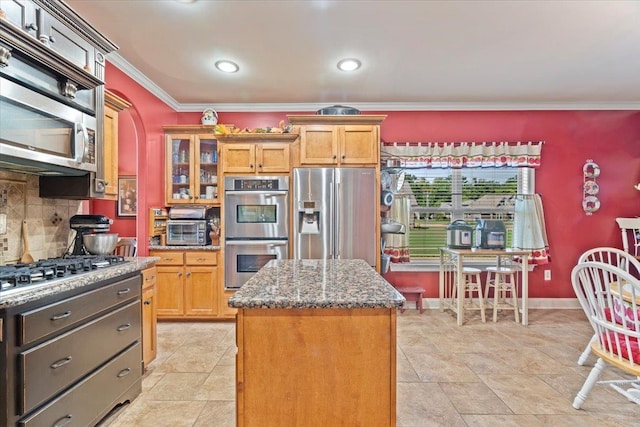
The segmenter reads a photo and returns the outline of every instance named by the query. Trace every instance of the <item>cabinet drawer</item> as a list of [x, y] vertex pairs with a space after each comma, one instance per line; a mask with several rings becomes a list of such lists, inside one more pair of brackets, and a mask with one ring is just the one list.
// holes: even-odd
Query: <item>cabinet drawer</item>
[[19, 354], [21, 390], [20, 406], [21, 414], [26, 413], [57, 392], [66, 388], [108, 360], [123, 349], [141, 338], [141, 321], [140, 300], [135, 300], [127, 305], [51, 340]]
[[140, 361], [141, 357], [141, 348], [140, 343], [136, 343], [126, 351], [63, 394], [58, 398], [29, 417], [19, 422], [18, 426], [27, 427], [64, 425], [67, 420], [73, 420], [68, 425], [79, 426], [93, 425], [101, 418], [117, 403], [122, 394], [137, 384], [137, 390], [134, 396], [140, 393], [142, 369]]
[[157, 279], [157, 269], [155, 266], [142, 270], [142, 289], [144, 290], [151, 287], [155, 286]]
[[168, 251], [161, 251], [159, 252], [155, 252], [150, 255], [155, 256], [162, 258], [157, 262], [157, 265], [184, 265], [184, 252]]
[[186, 252], [186, 265], [217, 265], [217, 252]]
[[24, 345], [45, 337], [64, 328], [75, 324], [97, 313], [133, 298], [139, 298], [141, 287], [141, 276], [136, 276], [109, 285], [68, 299], [23, 313], [18, 315], [19, 333], [19, 345]]

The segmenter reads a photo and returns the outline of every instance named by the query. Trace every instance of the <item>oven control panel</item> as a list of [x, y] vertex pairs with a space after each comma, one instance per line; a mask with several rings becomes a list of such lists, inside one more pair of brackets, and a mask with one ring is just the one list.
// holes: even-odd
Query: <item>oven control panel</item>
[[288, 177], [251, 178], [247, 177], [248, 178], [226, 178], [225, 183], [225, 187], [227, 190], [240, 191], [267, 191], [288, 190]]

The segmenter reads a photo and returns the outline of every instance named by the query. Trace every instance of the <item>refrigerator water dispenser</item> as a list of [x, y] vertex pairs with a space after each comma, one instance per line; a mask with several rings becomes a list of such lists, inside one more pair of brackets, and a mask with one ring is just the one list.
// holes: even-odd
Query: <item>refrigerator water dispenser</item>
[[298, 215], [298, 229], [300, 234], [320, 234], [320, 212], [315, 209], [316, 203], [313, 201], [302, 201], [300, 203]]

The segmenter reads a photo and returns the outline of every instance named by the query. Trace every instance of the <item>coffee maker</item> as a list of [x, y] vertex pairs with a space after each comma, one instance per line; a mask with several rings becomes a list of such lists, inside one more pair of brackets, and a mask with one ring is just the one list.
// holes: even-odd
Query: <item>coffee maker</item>
[[75, 230], [76, 234], [74, 239], [72, 255], [89, 255], [89, 252], [86, 248], [83, 242], [83, 237], [85, 234], [107, 232], [110, 230], [110, 226], [113, 222], [113, 220], [103, 215], [75, 215], [70, 218], [70, 228]]

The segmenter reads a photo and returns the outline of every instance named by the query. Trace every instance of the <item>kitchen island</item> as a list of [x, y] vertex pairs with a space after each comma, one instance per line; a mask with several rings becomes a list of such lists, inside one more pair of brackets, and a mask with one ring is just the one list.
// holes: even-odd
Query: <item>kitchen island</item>
[[363, 260], [271, 260], [230, 298], [229, 306], [239, 309], [236, 320], [237, 354], [236, 372], [237, 426], [327, 426], [331, 425], [396, 426], [396, 312], [405, 300], [396, 290]]

